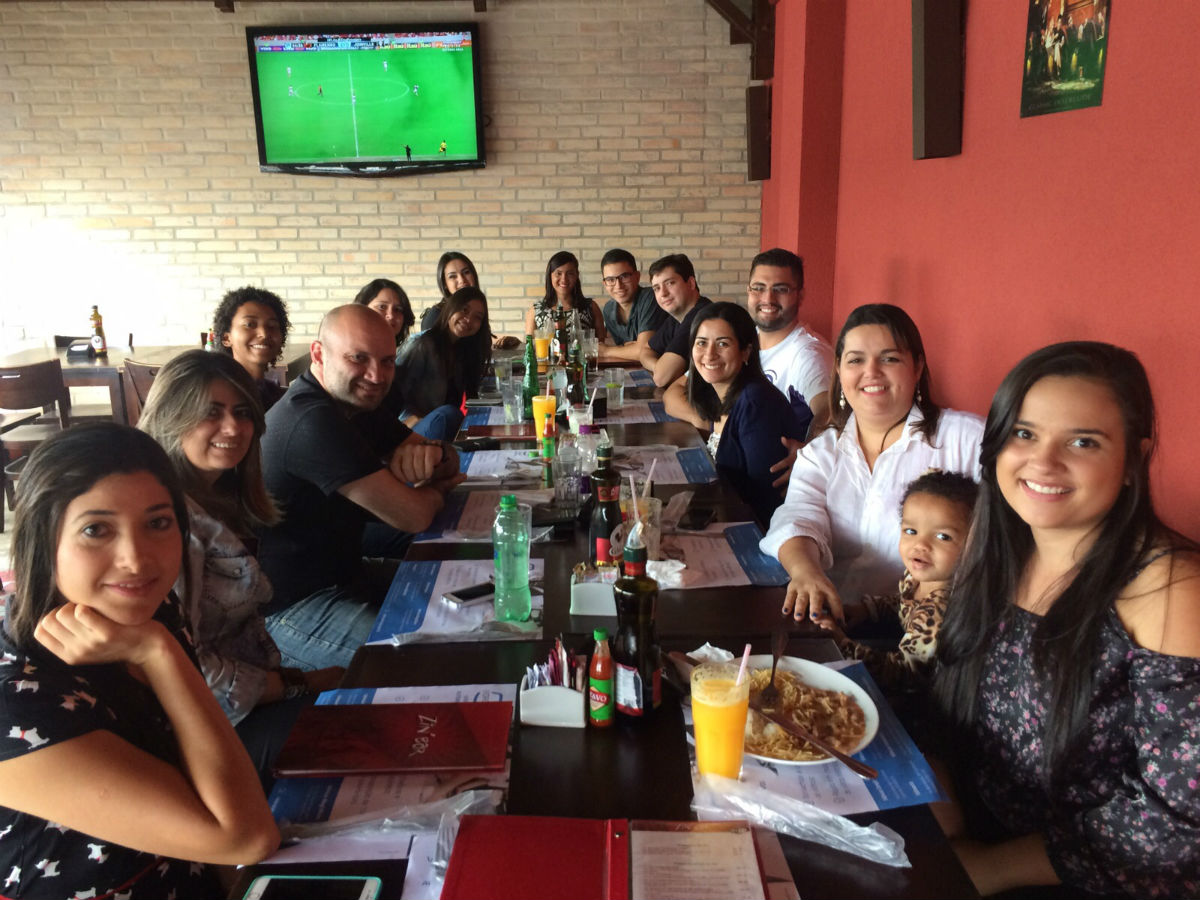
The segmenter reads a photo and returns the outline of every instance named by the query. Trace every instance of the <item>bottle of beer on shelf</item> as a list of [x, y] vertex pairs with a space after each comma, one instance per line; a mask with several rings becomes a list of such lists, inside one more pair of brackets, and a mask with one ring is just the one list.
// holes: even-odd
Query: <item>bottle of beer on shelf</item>
[[640, 536], [640, 529], [634, 528], [624, 550], [624, 574], [613, 584], [618, 616], [618, 630], [613, 653], [617, 712], [622, 719], [635, 722], [644, 721], [661, 704], [661, 677], [660, 654], [656, 640], [654, 620], [658, 583], [645, 574], [647, 550]]
[[544, 422], [541, 435], [541, 457], [543, 465], [543, 487], [550, 487], [554, 485], [552, 467], [556, 449], [557, 428], [552, 414], [548, 412], [544, 415]]
[[[526, 419], [533, 422], [532, 398], [539, 393], [538, 368], [537, 355], [533, 336], [527, 334], [524, 356], [524, 375], [522, 384], [523, 404], [523, 414]], [[535, 431], [538, 423], [534, 424]]]
[[90, 317], [91, 329], [90, 345], [95, 356], [106, 356], [107, 350], [107, 345], [102, 322], [102, 317], [98, 310], [98, 305], [93, 305]]
[[612, 532], [622, 522], [619, 503], [620, 489], [620, 476], [612, 465], [613, 448], [611, 443], [603, 443], [597, 449], [597, 467], [591, 476], [591, 487], [596, 499], [589, 532], [589, 545], [593, 562], [611, 562], [620, 556], [620, 552], [614, 553], [611, 543]]
[[610, 727], [614, 720], [614, 710], [615, 706], [614, 693], [613, 663], [609, 647], [607, 629], [599, 628], [593, 631], [595, 644], [589, 669], [589, 686], [588, 699], [590, 724], [597, 727]]

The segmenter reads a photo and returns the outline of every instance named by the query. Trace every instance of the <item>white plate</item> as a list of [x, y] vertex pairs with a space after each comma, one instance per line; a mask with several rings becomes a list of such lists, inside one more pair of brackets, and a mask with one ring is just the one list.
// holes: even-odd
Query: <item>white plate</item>
[[[862, 739], [849, 753], [853, 755], [868, 746], [875, 736], [879, 725], [879, 714], [876, 705], [865, 690], [846, 676], [821, 664], [794, 657], [785, 656], [780, 658], [779, 670], [792, 672], [805, 684], [811, 687], [851, 694], [863, 710], [865, 718], [865, 731]], [[754, 754], [747, 750], [745, 755], [769, 763], [781, 765], [817, 765], [835, 761], [831, 757], [810, 761], [792, 761]], [[750, 655], [748, 665], [751, 670], [762, 669], [771, 670], [772, 656], [768, 654]]]

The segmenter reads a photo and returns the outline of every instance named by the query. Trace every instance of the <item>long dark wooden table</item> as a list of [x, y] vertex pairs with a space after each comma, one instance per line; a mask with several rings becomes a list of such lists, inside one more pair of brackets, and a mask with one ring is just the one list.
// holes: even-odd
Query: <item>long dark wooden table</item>
[[[596, 818], [691, 819], [692, 783], [679, 692], [665, 684], [663, 705], [648, 721], [637, 726], [620, 723], [609, 730], [514, 726], [507, 812], [514, 814]], [[917, 806], [849, 817], [861, 824], [880, 822], [903, 836], [912, 869], [894, 869], [792, 837], [779, 836], [800, 893], [803, 898], [953, 898], [978, 896], [927, 806]], [[529, 665], [546, 660], [552, 640], [364, 646], [358, 651], [343, 681], [345, 687], [379, 687], [432, 684], [518, 683]], [[737, 653], [748, 640], [756, 653], [769, 653], [769, 635], [780, 619], [783, 588], [746, 587], [659, 592], [655, 626], [663, 649], [690, 649], [707, 640]], [[586, 555], [586, 535], [578, 532], [570, 540], [534, 545], [534, 554], [545, 559], [545, 604], [542, 633], [548, 638], [561, 633], [570, 648], [589, 648], [591, 629], [600, 624], [614, 629], [617, 621], [569, 615], [569, 569]], [[253, 875], [268, 872], [375, 874], [384, 881], [383, 897], [399, 898], [405, 871], [404, 861], [255, 867], [243, 873], [230, 897], [240, 897]], [[662, 443], [690, 446], [701, 442], [695, 428], [680, 422], [616, 427], [611, 430], [617, 446]], [[748, 519], [746, 505], [718, 485], [656, 486], [655, 495], [689, 488], [718, 509], [718, 520], [736, 521]], [[835, 644], [807, 623], [795, 627], [788, 653], [824, 663], [839, 658]], [[489, 558], [490, 544], [415, 543], [408, 559]]]

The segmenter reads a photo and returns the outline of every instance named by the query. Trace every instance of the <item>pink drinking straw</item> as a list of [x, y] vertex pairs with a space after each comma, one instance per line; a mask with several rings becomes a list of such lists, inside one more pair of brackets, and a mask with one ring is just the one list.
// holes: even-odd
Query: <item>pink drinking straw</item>
[[748, 664], [749, 657], [751, 652], [751, 644], [747, 643], [745, 646], [740, 668], [735, 683], [736, 685], [740, 685], [744, 679]]
[[631, 489], [631, 504], [633, 508], [633, 515], [636, 524], [640, 524], [640, 514], [634, 473], [630, 473], [629, 477]]

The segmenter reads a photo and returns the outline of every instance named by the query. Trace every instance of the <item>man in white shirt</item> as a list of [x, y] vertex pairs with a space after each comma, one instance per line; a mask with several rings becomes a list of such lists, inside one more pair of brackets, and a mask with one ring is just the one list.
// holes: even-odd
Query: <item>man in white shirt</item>
[[833, 351], [825, 340], [807, 330], [800, 320], [799, 313], [803, 300], [803, 264], [801, 258], [787, 249], [773, 248], [757, 255], [752, 262], [747, 297], [747, 308], [758, 329], [761, 363], [766, 375], [779, 390], [791, 399], [798, 395], [808, 404], [814, 415], [810, 434], [814, 434], [828, 421], [829, 407], [828, 391], [834, 364]]

